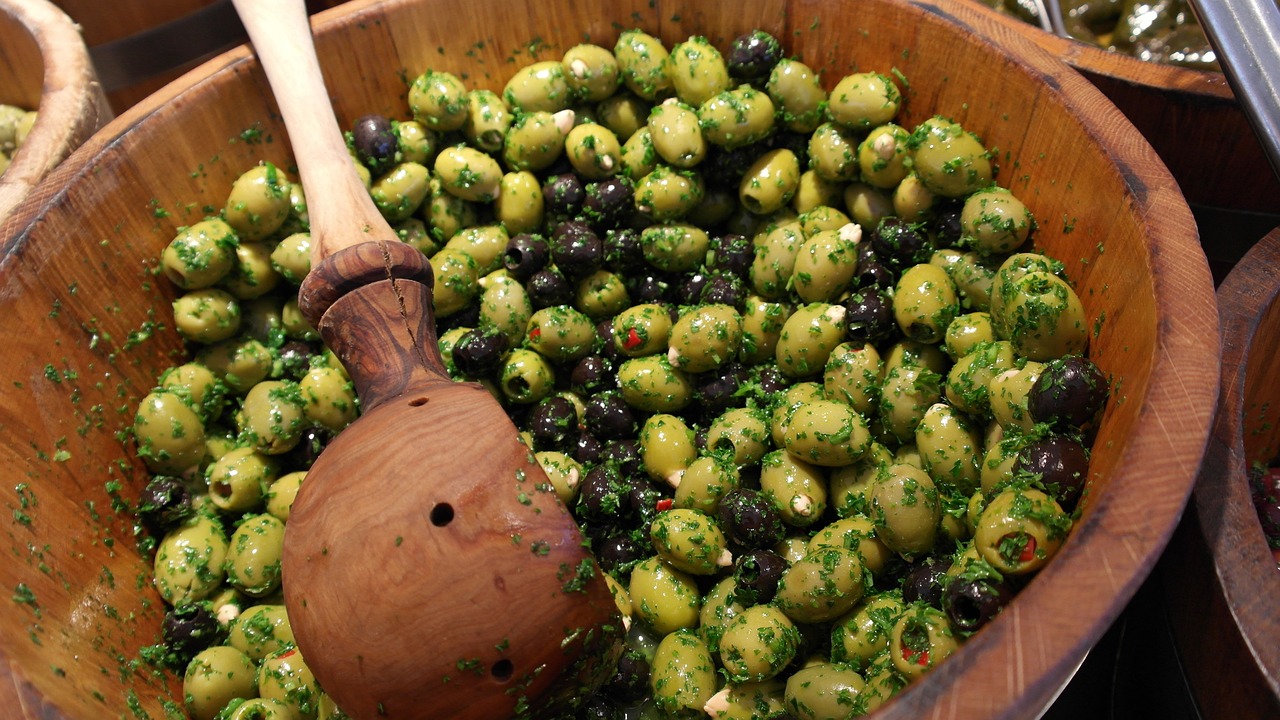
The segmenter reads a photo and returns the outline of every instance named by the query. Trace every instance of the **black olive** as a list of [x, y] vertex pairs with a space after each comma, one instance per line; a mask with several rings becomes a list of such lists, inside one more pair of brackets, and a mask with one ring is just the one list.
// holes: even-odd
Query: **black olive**
[[614, 675], [604, 686], [606, 692], [624, 702], [635, 702], [646, 696], [649, 690], [650, 664], [638, 650], [631, 648], [627, 648], [618, 661], [617, 670]]
[[602, 464], [588, 471], [579, 488], [576, 506], [578, 516], [584, 520], [609, 525], [616, 525], [626, 520], [632, 512], [628, 494], [631, 488], [618, 474], [616, 470]]
[[768, 549], [758, 548], [739, 555], [735, 562], [733, 574], [736, 582], [737, 599], [747, 606], [769, 603], [775, 595], [782, 575], [788, 566], [787, 561], [781, 555]]
[[950, 582], [943, 594], [942, 607], [950, 623], [955, 629], [965, 632], [975, 632], [993, 618], [1012, 598], [1014, 593], [1005, 583], [993, 580], [976, 580], [957, 577]]
[[706, 304], [724, 304], [742, 310], [748, 292], [744, 281], [736, 275], [725, 273], [716, 273], [709, 278], [703, 288], [699, 297], [699, 302]]
[[216, 617], [203, 603], [189, 603], [172, 609], [167, 612], [162, 622], [162, 637], [166, 646], [179, 657], [189, 659], [201, 651], [221, 641], [222, 629]]
[[647, 267], [640, 239], [641, 235], [637, 230], [628, 228], [621, 228], [607, 231], [604, 238], [605, 263], [613, 270], [627, 276]]
[[809, 167], [809, 147], [810, 135], [798, 132], [784, 131], [777, 133], [770, 138], [769, 144], [775, 149], [786, 149], [791, 151], [797, 159], [801, 168]]
[[626, 714], [611, 699], [601, 692], [596, 692], [587, 698], [586, 702], [578, 711], [575, 717], [581, 720], [624, 720]]
[[616, 468], [624, 478], [633, 476], [643, 472], [643, 461], [636, 440], [629, 438], [606, 442], [600, 457], [600, 462], [607, 463]]
[[845, 311], [846, 337], [855, 342], [869, 342], [878, 344], [896, 335], [900, 330], [893, 312], [892, 301], [888, 299], [884, 293], [873, 289], [869, 289], [853, 293], [844, 302]]
[[587, 430], [600, 440], [611, 440], [634, 437], [636, 433], [636, 420], [630, 408], [616, 392], [608, 391], [593, 395], [587, 400], [584, 415], [584, 424]]
[[1255, 506], [1259, 520], [1270, 547], [1274, 549], [1280, 547], [1280, 501], [1273, 498], [1266, 498], [1262, 503]]
[[358, 118], [353, 126], [352, 137], [353, 145], [360, 162], [366, 166], [374, 176], [382, 175], [394, 165], [398, 148], [398, 140], [387, 117], [377, 114], [369, 114]]
[[940, 609], [944, 583], [947, 578], [946, 572], [950, 565], [929, 558], [909, 570], [903, 581], [903, 602], [908, 603], [921, 602]]
[[935, 233], [939, 246], [955, 246], [960, 240], [962, 233], [960, 217], [963, 206], [963, 200], [952, 198], [939, 198], [929, 212], [928, 227]]
[[573, 452], [573, 456], [575, 460], [584, 465], [590, 465], [598, 462], [603, 449], [603, 444], [591, 434], [582, 431], [577, 438]]
[[703, 169], [701, 174], [708, 188], [722, 188], [736, 190], [742, 178], [759, 155], [759, 150], [752, 145], [731, 149], [710, 145], [706, 158], [698, 167]]
[[551, 217], [571, 217], [577, 215], [583, 204], [586, 197], [585, 189], [580, 179], [574, 173], [565, 173], [548, 177], [543, 186], [544, 210]]
[[1068, 512], [1073, 510], [1082, 494], [1088, 477], [1089, 453], [1080, 440], [1068, 435], [1050, 435], [1034, 441], [1020, 449], [1013, 471], [1018, 474], [1031, 474], [1039, 476], [1041, 484], [1059, 503]]
[[574, 296], [574, 289], [567, 279], [560, 273], [550, 268], [545, 268], [534, 273], [526, 282], [526, 292], [532, 306], [535, 310], [559, 305], [566, 305], [572, 303]]
[[558, 269], [572, 280], [581, 279], [593, 273], [601, 267], [604, 261], [604, 246], [599, 237], [588, 226], [573, 221], [573, 226], [561, 232], [558, 228], [551, 244], [552, 259]]
[[1088, 358], [1077, 355], [1069, 355], [1047, 362], [1027, 395], [1027, 406], [1032, 419], [1038, 423], [1049, 423], [1058, 431], [1091, 428], [1094, 422], [1104, 409], [1109, 396], [1109, 385], [1102, 371]]
[[710, 279], [708, 274], [700, 270], [685, 275], [681, 281], [676, 292], [677, 302], [683, 305], [696, 305], [700, 303], [701, 295]]
[[779, 370], [775, 365], [759, 366], [756, 379], [762, 393], [769, 395], [785, 390], [791, 383], [790, 379]]
[[785, 533], [785, 527], [778, 511], [767, 498], [757, 491], [746, 487], [741, 487], [727, 493], [722, 499], [717, 511], [721, 526], [727, 537], [736, 543], [746, 548], [769, 548], [781, 541]]
[[577, 412], [572, 402], [563, 396], [552, 396], [540, 401], [531, 412], [528, 421], [528, 428], [538, 450], [562, 450], [573, 447], [576, 443], [579, 430]]
[[503, 265], [511, 276], [518, 280], [524, 281], [546, 266], [550, 253], [549, 245], [542, 237], [525, 233], [521, 233], [516, 235], [509, 240], [503, 256]]
[[711, 269], [741, 277], [749, 271], [754, 258], [754, 249], [750, 240], [744, 236], [732, 233], [727, 233], [713, 237], [710, 244], [710, 255], [711, 259], [708, 265]]
[[468, 303], [461, 309], [443, 318], [437, 317], [437, 333], [442, 335], [449, 330], [459, 328], [474, 328], [478, 324], [480, 312], [480, 304], [474, 301]]
[[782, 57], [782, 50], [779, 41], [768, 33], [761, 30], [756, 30], [736, 38], [732, 41], [726, 63], [730, 76], [740, 80], [759, 80], [767, 77]]
[[869, 238], [861, 241], [856, 245], [857, 258], [859, 266], [863, 265], [870, 262], [878, 262], [874, 248]]
[[639, 561], [648, 556], [651, 552], [629, 534], [624, 532], [617, 532], [592, 543], [595, 556], [602, 569], [611, 573], [618, 571], [627, 571]]
[[886, 289], [894, 287], [896, 280], [895, 276], [887, 267], [875, 260], [870, 260], [859, 264], [856, 280], [857, 288], [873, 288]]
[[677, 292], [673, 280], [669, 277], [663, 274], [648, 272], [633, 277], [629, 289], [629, 294], [637, 304], [669, 302], [676, 300]]
[[310, 368], [311, 357], [317, 352], [317, 348], [308, 342], [297, 340], [292, 340], [282, 344], [278, 351], [279, 365], [279, 372], [277, 376], [286, 376], [294, 378], [300, 378], [306, 375]]
[[193, 513], [191, 493], [178, 478], [156, 475], [144, 488], [139, 499], [136, 512], [141, 523], [154, 537], [159, 537], [189, 517]]
[[713, 419], [732, 407], [736, 407], [741, 404], [736, 395], [741, 386], [749, 380], [750, 374], [747, 368], [736, 362], [730, 362], [717, 369], [705, 373], [698, 378], [694, 391], [701, 415], [707, 419]]
[[619, 228], [627, 219], [634, 209], [633, 189], [625, 179], [618, 177], [612, 177], [587, 185], [582, 215], [597, 231], [606, 231]]
[[508, 340], [503, 334], [480, 328], [475, 328], [463, 334], [454, 345], [452, 352], [453, 362], [460, 372], [469, 377], [478, 378], [489, 374], [496, 370], [509, 346]]
[[899, 218], [890, 216], [882, 219], [876, 231], [871, 234], [871, 243], [878, 260], [893, 270], [902, 270], [929, 260], [935, 248], [923, 233]]
[[575, 365], [570, 374], [570, 390], [583, 396], [588, 396], [605, 389], [610, 389], [613, 383], [612, 364], [600, 355], [587, 355], [579, 360]]
[[612, 363], [616, 363], [619, 354], [613, 338], [613, 326], [612, 319], [607, 318], [596, 323], [596, 334], [599, 341], [597, 345], [600, 355]]
[[290, 467], [310, 468], [333, 437], [333, 432], [319, 427], [311, 427], [302, 431], [300, 442], [284, 455], [282, 465]]

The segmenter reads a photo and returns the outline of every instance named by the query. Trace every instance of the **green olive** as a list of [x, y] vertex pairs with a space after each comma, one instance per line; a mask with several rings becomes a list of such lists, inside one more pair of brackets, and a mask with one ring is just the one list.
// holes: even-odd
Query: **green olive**
[[957, 361], [948, 374], [945, 393], [950, 404], [961, 411], [977, 416], [986, 416], [991, 410], [989, 387], [995, 376], [1014, 367], [1015, 357], [1013, 345], [1005, 340], [981, 344]]
[[243, 241], [255, 242], [268, 238], [281, 228], [290, 213], [290, 186], [288, 178], [269, 162], [264, 162], [241, 175], [234, 181], [223, 212], [223, 218], [236, 232]]
[[898, 463], [889, 466], [878, 476], [872, 491], [872, 508], [880, 539], [891, 549], [907, 557], [914, 557], [928, 552], [933, 546], [941, 516], [941, 504], [935, 483], [924, 470], [913, 465]]
[[228, 636], [228, 644], [246, 655], [256, 663], [273, 654], [297, 644], [284, 605], [274, 604], [262, 604], [250, 607], [240, 614], [231, 625]]
[[964, 197], [992, 183], [993, 169], [988, 152], [976, 136], [950, 120], [936, 116], [921, 124], [913, 134], [913, 168], [928, 189], [938, 195], [951, 198]]
[[718, 49], [705, 36], [694, 36], [671, 47], [668, 64], [668, 72], [676, 95], [683, 102], [695, 107], [712, 97], [730, 88], [731, 81], [725, 61]]
[[262, 660], [258, 673], [259, 694], [262, 699], [277, 702], [304, 720], [315, 718], [318, 710], [318, 702], [321, 691], [313, 673], [307, 665], [300, 651], [295, 648], [287, 648], [272, 654]]
[[250, 447], [239, 447], [223, 455], [206, 470], [205, 476], [208, 484], [210, 500], [221, 510], [231, 512], [242, 512], [254, 509], [260, 505], [268, 487], [278, 476], [277, 462], [270, 457]]
[[656, 632], [665, 635], [682, 628], [693, 628], [697, 626], [701, 601], [701, 597], [693, 576], [677, 569], [657, 555], [641, 561], [632, 569], [627, 590], [632, 599], [634, 615], [642, 620]]
[[266, 497], [266, 511], [283, 522], [287, 522], [290, 516], [292, 505], [302, 484], [305, 479], [306, 471], [295, 471], [282, 476], [271, 483], [267, 490]]
[[689, 717], [696, 713], [701, 714], [703, 706], [714, 694], [717, 688], [717, 678], [714, 661], [708, 647], [695, 630], [685, 628], [674, 631], [662, 638], [654, 654], [651, 664], [650, 683], [654, 704], [666, 717]]
[[579, 486], [585, 473], [580, 463], [562, 452], [554, 451], [541, 451], [534, 454], [536, 459], [554, 488], [558, 497], [565, 506], [571, 506], [577, 496]]
[[499, 384], [502, 394], [508, 401], [518, 404], [533, 404], [550, 395], [554, 389], [555, 370], [545, 356], [531, 349], [517, 348], [510, 353], [504, 361], [499, 371]]
[[182, 289], [191, 290], [210, 287], [223, 279], [233, 268], [235, 261], [235, 249], [239, 242], [235, 230], [222, 219], [211, 218], [196, 223], [179, 231], [161, 254], [161, 268], [166, 278]]
[[763, 298], [773, 300], [783, 299], [787, 296], [791, 279], [799, 250], [805, 240], [801, 224], [798, 220], [780, 224], [763, 233], [756, 235], [753, 241], [754, 257], [750, 272], [750, 278], [753, 289]]
[[861, 230], [858, 225], [850, 223], [838, 229], [828, 229], [809, 234], [797, 253], [792, 276], [793, 291], [803, 302], [834, 302], [847, 290], [858, 268], [857, 245], [861, 237]]
[[784, 686], [780, 680], [774, 679], [762, 682], [728, 683], [706, 703], [703, 708], [706, 713], [717, 720], [757, 720], [762, 717], [783, 717], [786, 712], [784, 701]]
[[780, 148], [762, 153], [744, 173], [739, 183], [739, 198], [744, 207], [753, 213], [759, 215], [767, 215], [780, 209], [788, 204], [797, 190], [801, 172], [797, 157], [790, 149]]
[[[379, 211], [388, 222], [399, 222], [407, 219], [417, 212], [430, 193], [429, 172], [424, 165], [414, 162], [401, 162], [392, 167], [387, 173], [377, 178], [371, 185], [370, 194]], [[439, 167], [439, 156], [437, 156], [437, 167]]]
[[270, 514], [260, 514], [243, 519], [230, 538], [226, 560], [226, 578], [230, 584], [251, 597], [265, 597], [277, 591], [281, 584], [281, 560], [285, 527], [282, 521]]
[[693, 225], [684, 223], [672, 223], [670, 224], [651, 225], [642, 231], [640, 239], [641, 247], [646, 261], [659, 269], [675, 272], [685, 272], [696, 268], [704, 262], [711, 241], [705, 230]]
[[851, 74], [842, 78], [833, 89], [828, 100], [827, 111], [834, 121], [846, 127], [856, 130], [867, 130], [889, 122], [895, 118], [902, 103], [901, 93], [892, 79], [880, 73], [868, 72]]
[[507, 133], [503, 149], [503, 157], [508, 167], [513, 170], [537, 171], [548, 167], [563, 154], [566, 138], [573, 125], [573, 113], [566, 111], [553, 114], [545, 111], [537, 111], [517, 115]]
[[638, 211], [658, 221], [674, 220], [685, 215], [702, 201], [705, 193], [705, 186], [701, 177], [696, 171], [674, 168], [659, 163], [653, 170], [639, 179], [634, 190], [635, 206]]
[[742, 330], [741, 316], [732, 306], [721, 304], [699, 305], [680, 316], [670, 330], [668, 359], [672, 366], [684, 371], [695, 373], [708, 371], [719, 367], [736, 356], [741, 342]]
[[306, 232], [298, 232], [285, 237], [271, 252], [270, 258], [273, 269], [284, 279], [293, 284], [300, 284], [302, 280], [310, 271], [311, 236]]
[[733, 466], [738, 468], [754, 465], [770, 450], [770, 429], [763, 411], [755, 408], [746, 407], [727, 410], [710, 423], [706, 431], [705, 445], [707, 452], [715, 454], [729, 461]]
[[619, 140], [625, 146], [638, 130], [645, 127], [650, 110], [650, 103], [627, 91], [621, 91], [600, 101], [596, 107], [598, 121], [613, 131]]
[[588, 316], [572, 307], [562, 305], [543, 308], [533, 313], [528, 322], [526, 335], [528, 347], [549, 359], [557, 362], [574, 361], [592, 352], [597, 341], [595, 325]]
[[955, 361], [968, 354], [981, 344], [995, 341], [997, 338], [990, 314], [986, 312], [978, 311], [959, 315], [948, 325], [944, 338], [944, 350]]
[[649, 303], [634, 306], [625, 309], [614, 317], [612, 324], [613, 344], [616, 351], [628, 357], [637, 357], [654, 354], [666, 350], [672, 324], [668, 310], [661, 305]]
[[866, 669], [876, 656], [888, 649], [892, 627], [904, 610], [901, 600], [893, 595], [881, 594], [866, 599], [847, 615], [837, 620], [833, 626], [831, 658], [838, 662], [847, 663], [856, 669]]
[[[894, 554], [878, 537], [875, 524], [867, 517], [859, 515], [839, 519], [821, 529], [809, 541], [806, 546], [806, 554], [824, 546], [839, 547], [855, 553], [863, 563], [864, 571], [872, 575], [880, 573], [892, 559]], [[877, 469], [873, 468], [870, 474], [875, 475]], [[833, 477], [840, 471], [832, 472]]]
[[402, 161], [419, 163], [425, 166], [433, 159], [439, 148], [440, 136], [436, 131], [428, 129], [420, 123], [414, 120], [402, 120], [391, 124], [397, 140], [397, 147]]
[[917, 173], [911, 172], [894, 188], [891, 196], [894, 212], [902, 221], [909, 223], [925, 222], [931, 215], [938, 196], [925, 185]]
[[613, 132], [603, 125], [588, 123], [574, 127], [566, 137], [565, 151], [575, 171], [584, 178], [591, 180], [599, 180], [612, 176], [622, 168], [621, 157], [621, 145]]
[[594, 321], [601, 321], [613, 316], [631, 304], [629, 296], [621, 277], [610, 271], [601, 269], [578, 281], [575, 290], [575, 307]]
[[309, 369], [299, 382], [298, 387], [303, 404], [303, 414], [310, 423], [338, 432], [355, 420], [358, 412], [358, 401], [353, 384], [343, 371], [331, 367], [317, 366]]
[[858, 139], [852, 131], [834, 123], [825, 123], [817, 127], [809, 139], [808, 147], [810, 168], [821, 178], [832, 181], [848, 181], [856, 179], [859, 173], [859, 166], [857, 154]]
[[677, 102], [664, 102], [654, 107], [648, 118], [646, 123], [653, 148], [662, 162], [673, 167], [687, 169], [699, 164], [707, 155], [707, 142], [699, 125], [699, 116], [690, 106]]
[[494, 203], [495, 218], [505, 229], [508, 235], [532, 232], [541, 227], [544, 217], [544, 207], [545, 203], [541, 185], [535, 175], [527, 170], [505, 173], [499, 183], [499, 194]]
[[421, 211], [425, 219], [429, 224], [433, 247], [438, 247], [450, 239], [464, 228], [478, 223], [477, 205], [447, 192], [439, 178], [432, 177], [429, 184], [430, 194]]
[[257, 694], [256, 680], [257, 674], [251, 659], [242, 652], [232, 647], [218, 645], [207, 648], [198, 653], [187, 665], [182, 686], [186, 709], [193, 720], [214, 720], [225, 707], [234, 700], [255, 698]]
[[[820, 177], [813, 169], [802, 172], [796, 192], [793, 196], [789, 206], [803, 217], [816, 209], [834, 210], [834, 206], [841, 205], [845, 186], [845, 182], [828, 180]], [[847, 215], [841, 212], [844, 217], [844, 224], [850, 222]]]
[[564, 72], [565, 80], [576, 97], [589, 102], [600, 102], [614, 95], [621, 83], [621, 77], [619, 63], [610, 50], [593, 44], [583, 43], [575, 46], [566, 51], [561, 61]]
[[486, 89], [475, 89], [468, 94], [468, 113], [461, 129], [463, 134], [471, 145], [484, 152], [495, 153], [502, 150], [506, 134], [512, 122], [512, 114], [503, 100], [498, 94]]
[[1041, 254], [1025, 252], [1008, 256], [999, 266], [995, 273], [989, 292], [989, 312], [998, 337], [1002, 339], [1009, 339], [1012, 332], [1011, 314], [1006, 312], [1005, 306], [1018, 299], [1018, 282], [1030, 272], [1045, 272], [1057, 275], [1061, 274], [1063, 267], [1060, 262]]
[[800, 647], [801, 633], [791, 620], [778, 608], [766, 605], [757, 605], [747, 609], [727, 624], [719, 641], [719, 657], [731, 683], [760, 682], [775, 677], [793, 660]]
[[678, 570], [692, 575], [705, 576], [713, 575], [733, 565], [733, 559], [728, 549], [728, 543], [715, 518], [699, 510], [682, 508], [673, 508], [657, 514], [649, 528], [649, 536], [657, 555]]
[[804, 558], [785, 569], [780, 580], [774, 602], [792, 620], [802, 623], [816, 623], [830, 621], [850, 611], [862, 597], [864, 590], [862, 562], [856, 554], [843, 548], [824, 546], [808, 552]]
[[458, 77], [449, 72], [429, 70], [415, 78], [409, 89], [408, 101], [414, 120], [433, 131], [447, 131], [460, 129], [466, 122], [470, 107], [465, 86]]
[[676, 488], [680, 485], [685, 471], [698, 455], [693, 432], [679, 417], [664, 413], [656, 413], [646, 419], [639, 434], [639, 445], [640, 455], [644, 468], [651, 478]]
[[460, 310], [481, 293], [478, 284], [480, 274], [478, 263], [466, 253], [455, 249], [443, 249], [430, 258], [434, 278], [433, 295], [434, 310], [437, 318], [447, 317]]
[[936, 403], [928, 409], [916, 429], [915, 440], [924, 467], [936, 486], [946, 492], [955, 492], [968, 496], [979, 486], [982, 439], [977, 430], [962, 412], [945, 403]]
[[1002, 427], [1009, 428], [1016, 426], [1029, 431], [1035, 424], [1027, 407], [1027, 396], [1043, 368], [1043, 363], [1027, 360], [1021, 368], [1009, 369], [992, 377], [988, 385], [988, 393], [989, 403], [993, 416]]
[[1035, 220], [1026, 206], [1008, 190], [1000, 187], [993, 187], [970, 194], [965, 200], [960, 218], [963, 241], [970, 247], [982, 254], [1007, 254], [1015, 251], [1025, 243]]
[[745, 146], [767, 138], [773, 132], [775, 109], [773, 102], [768, 95], [748, 85], [743, 85], [734, 89], [726, 90], [703, 101], [697, 112], [703, 135], [708, 142], [731, 149]]
[[844, 191], [844, 202], [849, 216], [862, 227], [864, 233], [874, 232], [884, 218], [893, 215], [893, 206], [891, 196], [882, 189], [865, 182], [854, 182], [847, 185]]
[[799, 720], [831, 720], [861, 715], [862, 695], [865, 684], [861, 675], [851, 667], [823, 662], [819, 662], [800, 669], [786, 680], [785, 702], [791, 716]]
[[984, 560], [1001, 573], [1018, 576], [1033, 573], [1043, 567], [1058, 551], [1071, 528], [1072, 520], [1053, 499], [1039, 490], [1012, 488], [1001, 492], [991, 499], [979, 517], [974, 536], [974, 544]]
[[776, 107], [783, 126], [792, 131], [802, 133], [811, 132], [820, 124], [825, 104], [828, 99], [826, 91], [822, 87], [818, 75], [805, 63], [789, 58], [783, 58], [774, 66], [766, 83], [766, 90]]
[[908, 175], [910, 169], [906, 161], [909, 155], [910, 134], [903, 127], [890, 123], [886, 123], [871, 130], [859, 144], [857, 150], [857, 159], [861, 180], [869, 185], [882, 189], [893, 189]]
[[890, 656], [897, 671], [909, 680], [915, 680], [957, 651], [959, 644], [944, 613], [936, 608], [917, 603], [907, 607], [894, 625], [890, 639]]
[[1063, 279], [1046, 272], [1031, 272], [1018, 279], [1013, 288], [1014, 299], [1001, 305], [1001, 320], [996, 322], [997, 327], [1008, 327], [1007, 336], [1019, 356], [1043, 362], [1067, 355], [1082, 354], [1088, 345], [1089, 329], [1082, 304], [1075, 292]]
[[153, 565], [153, 575], [156, 588], [165, 602], [174, 607], [202, 600], [212, 594], [222, 582], [225, 573], [224, 564], [228, 551], [228, 542], [219, 523], [210, 517], [197, 514], [166, 534], [157, 545]]
[[277, 455], [287, 452], [296, 446], [306, 425], [305, 410], [306, 399], [296, 382], [268, 380], [256, 384], [246, 395], [236, 416], [236, 423], [241, 439], [260, 452], [269, 455]]
[[204, 456], [205, 444], [204, 426], [198, 414], [183, 396], [177, 392], [158, 390], [150, 393], [141, 401], [135, 414], [133, 432], [137, 444], [138, 454], [153, 472], [179, 476], [199, 463]]
[[721, 498], [741, 485], [736, 466], [720, 461], [713, 457], [700, 457], [693, 460], [682, 473], [674, 497], [674, 507], [696, 509], [711, 514], [717, 511]]
[[818, 302], [808, 304], [796, 309], [785, 322], [776, 347], [775, 358], [781, 372], [790, 377], [805, 377], [819, 374], [823, 371], [831, 353], [844, 337], [844, 308], [839, 305]]
[[774, 445], [778, 447], [784, 446], [786, 433], [795, 411], [804, 403], [826, 399], [822, 384], [815, 382], [806, 381], [796, 383], [787, 388], [780, 399], [774, 400], [770, 418], [770, 432]]
[[190, 291], [178, 297], [173, 303], [174, 328], [186, 339], [206, 344], [215, 343], [232, 337], [240, 330], [242, 315], [241, 307], [238, 301], [232, 294], [218, 288], [206, 288]]
[[622, 174], [634, 180], [646, 177], [658, 167], [658, 157], [653, 145], [651, 134], [647, 126], [641, 126], [624, 142], [621, 157], [623, 167]]
[[868, 343], [842, 343], [833, 350], [824, 369], [823, 380], [824, 393], [827, 398], [845, 403], [864, 416], [870, 415], [877, 405], [884, 374], [884, 364], [875, 346]]
[[917, 264], [902, 273], [897, 283], [893, 299], [893, 310], [898, 325], [909, 338], [925, 343], [939, 343], [944, 339], [946, 328], [959, 312], [959, 304], [954, 283], [942, 268], [929, 264]]
[[871, 438], [866, 422], [860, 414], [847, 404], [825, 400], [820, 400], [803, 404], [794, 411], [784, 437], [787, 452], [812, 464], [828, 467], [850, 465], [866, 453], [870, 446]]
[[672, 87], [672, 81], [669, 70], [670, 53], [657, 38], [637, 29], [627, 29], [620, 34], [614, 48], [614, 54], [618, 63], [622, 79], [628, 89], [641, 98], [652, 101], [668, 93]]
[[225, 405], [226, 388], [208, 368], [198, 363], [190, 362], [168, 369], [160, 378], [160, 388], [180, 396], [196, 413], [202, 421], [207, 422], [220, 415]]
[[775, 450], [765, 455], [761, 460], [760, 481], [761, 494], [777, 509], [784, 523], [793, 527], [810, 527], [821, 520], [827, 507], [827, 489], [824, 471], [821, 467], [804, 461], [784, 450]]
[[746, 298], [742, 315], [742, 340], [740, 350], [740, 360], [745, 363], [758, 364], [774, 357], [783, 326], [791, 313], [791, 308], [788, 304], [771, 302], [759, 296], [752, 295]]
[[690, 380], [682, 371], [673, 367], [664, 354], [628, 359], [618, 368], [618, 381], [624, 401], [631, 407], [650, 412], [676, 412], [688, 405], [692, 400], [693, 390]]
[[448, 192], [463, 200], [474, 202], [489, 202], [497, 197], [502, 176], [502, 169], [493, 157], [476, 149], [464, 146], [455, 146], [443, 149], [435, 158], [433, 171], [440, 179], [443, 188]]

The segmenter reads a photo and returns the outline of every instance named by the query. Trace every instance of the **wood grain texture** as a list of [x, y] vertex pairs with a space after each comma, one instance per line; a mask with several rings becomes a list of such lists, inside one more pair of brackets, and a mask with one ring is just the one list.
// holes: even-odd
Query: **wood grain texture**
[[[879, 711], [878, 718], [1033, 718], [1047, 705], [1146, 576], [1184, 509], [1205, 446], [1219, 383], [1217, 311], [1210, 277], [1191, 216], [1172, 176], [1152, 148], [1094, 86], [1018, 33], [953, 3], [885, 0], [748, 0], [723, 9], [715, 4], [600, 0], [572, 5], [484, 0], [462, 3], [357, 0], [320, 17], [318, 46], [339, 122], [345, 126], [366, 111], [405, 114], [404, 80], [429, 67], [465, 74], [469, 85], [498, 90], [521, 63], [554, 57], [584, 39], [611, 45], [620, 27], [641, 26], [672, 44], [698, 32], [720, 40], [763, 26], [819, 69], [828, 88], [850, 69], [899, 70], [909, 83], [903, 124], [910, 126], [937, 112], [953, 117], [1001, 151], [1000, 181], [1021, 195], [1040, 221], [1036, 246], [1064, 260], [1095, 329], [1090, 352], [1118, 385], [1097, 442], [1082, 519], [1060, 555], [1001, 616], [965, 644], [961, 651]], [[41, 504], [28, 511], [33, 523], [0, 536], [10, 555], [29, 557], [28, 542], [45, 553], [58, 576], [45, 575], [34, 561], [0, 565], [0, 588], [26, 582], [40, 603], [39, 619], [25, 606], [0, 616], [0, 646], [6, 658], [62, 717], [92, 718], [126, 712], [128, 686], [155, 717], [179, 687], [140, 670], [121, 677], [115, 653], [131, 656], [158, 636], [159, 599], [135, 579], [148, 565], [133, 552], [127, 520], [111, 512], [105, 478], [119, 478], [123, 498], [135, 497], [146, 476], [116, 433], [180, 344], [170, 330], [130, 343], [130, 333], [162, 317], [174, 293], [146, 270], [178, 227], [203, 216], [206, 202], [217, 208], [239, 171], [263, 158], [289, 168], [291, 159], [260, 71], [244, 49], [220, 57], [121, 116], [35, 192], [38, 200], [0, 227], [7, 254], [0, 265], [0, 352], [15, 381], [0, 384], [0, 457], [16, 481], [0, 485], [0, 502], [17, 507], [16, 479], [23, 478]], [[81, 612], [87, 594], [118, 609], [121, 621]], [[96, 405], [103, 418], [78, 432]], [[123, 581], [106, 585], [103, 566]], [[260, 131], [250, 143], [240, 137], [250, 127]], [[59, 448], [71, 456], [62, 463], [51, 458]], [[94, 500], [98, 520], [84, 505]]]
[[1029, 39], [1081, 72], [1108, 97], [1149, 141], [1166, 164], [1190, 204], [1268, 214], [1276, 214], [1280, 208], [1280, 184], [1223, 74], [1149, 62], [1058, 36], [989, 9], [975, 0], [947, 0], [979, 11]]
[[1249, 491], [1247, 473], [1254, 462], [1271, 463], [1280, 448], [1280, 357], [1275, 350], [1280, 343], [1280, 230], [1265, 237], [1237, 265], [1218, 289], [1222, 337], [1222, 395], [1206, 458], [1187, 513], [1161, 566], [1169, 597], [1174, 634], [1199, 708], [1204, 718], [1273, 717], [1280, 713], [1280, 580], [1280, 570], [1264, 537]]
[[40, 112], [22, 149], [14, 155], [12, 163], [0, 178], [0, 219], [8, 215], [53, 168], [110, 119], [111, 114], [90, 62], [87, 49], [78, 29], [66, 14], [46, 0], [0, 0], [0, 101]]

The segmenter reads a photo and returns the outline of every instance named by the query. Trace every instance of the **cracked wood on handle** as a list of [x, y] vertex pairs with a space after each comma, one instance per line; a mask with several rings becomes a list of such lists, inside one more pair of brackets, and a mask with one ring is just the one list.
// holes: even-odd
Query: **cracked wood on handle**
[[373, 205], [347, 154], [320, 72], [302, 0], [236, 0], [236, 6], [277, 98], [307, 196], [313, 243], [313, 268], [300, 289], [300, 306], [350, 373], [364, 408], [361, 417], [334, 440], [312, 467], [292, 509], [282, 560], [288, 616], [302, 653], [323, 689], [353, 718], [497, 718], [534, 713], [583, 699], [611, 674], [623, 631], [612, 597], [577, 528], [502, 408], [481, 385], [454, 383], [443, 369], [434, 328], [431, 267], [423, 254], [399, 241]]

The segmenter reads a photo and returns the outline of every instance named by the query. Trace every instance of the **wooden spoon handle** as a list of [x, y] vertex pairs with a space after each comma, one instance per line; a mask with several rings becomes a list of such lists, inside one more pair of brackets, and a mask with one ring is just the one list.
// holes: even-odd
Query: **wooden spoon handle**
[[375, 206], [354, 168], [326, 90], [312, 37], [309, 19], [303, 0], [232, 0], [263, 67], [285, 124], [306, 195], [312, 238], [312, 266], [340, 250], [371, 240], [385, 242], [396, 237]]

